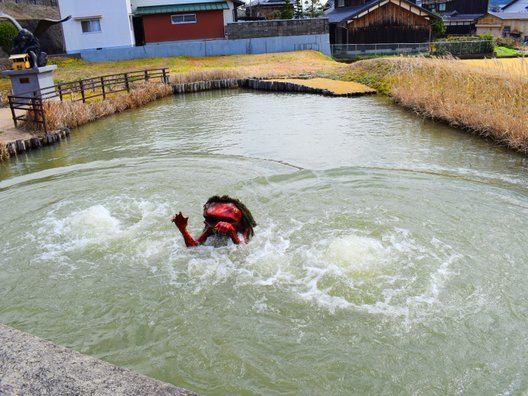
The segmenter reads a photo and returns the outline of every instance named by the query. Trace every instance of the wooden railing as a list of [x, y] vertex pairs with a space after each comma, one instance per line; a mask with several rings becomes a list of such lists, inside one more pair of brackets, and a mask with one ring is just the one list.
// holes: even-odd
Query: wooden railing
[[[86, 102], [91, 99], [102, 98], [97, 100], [106, 99], [108, 95], [125, 91], [129, 92], [137, 86], [144, 82], [160, 80], [159, 82], [169, 84], [169, 71], [165, 68], [160, 69], [153, 69], [102, 76], [63, 83], [59, 83], [52, 86], [14, 96], [9, 96], [9, 102], [15, 127], [17, 127], [19, 122], [32, 122], [42, 126], [47, 135], [47, 129], [43, 104], [44, 100], [58, 100], [62, 101], [66, 100]], [[17, 115], [17, 110], [26, 112], [22, 115]]]
[[[30, 122], [42, 126], [42, 128], [47, 135], [48, 132], [45, 117], [45, 112], [43, 106], [43, 99], [39, 97], [28, 98], [12, 96], [9, 96], [9, 103], [15, 127], [18, 127], [18, 122]], [[25, 112], [21, 115], [17, 115], [16, 110], [23, 111]]]

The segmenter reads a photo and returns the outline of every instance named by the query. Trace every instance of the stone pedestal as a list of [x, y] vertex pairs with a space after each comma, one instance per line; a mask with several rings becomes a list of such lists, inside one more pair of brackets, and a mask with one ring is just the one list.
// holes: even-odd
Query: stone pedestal
[[47, 66], [22, 70], [8, 70], [2, 71], [2, 74], [10, 77], [12, 85], [12, 95], [15, 96], [31, 97], [35, 96], [44, 98], [56, 96], [54, 85], [53, 72], [57, 67], [56, 65], [49, 65]]

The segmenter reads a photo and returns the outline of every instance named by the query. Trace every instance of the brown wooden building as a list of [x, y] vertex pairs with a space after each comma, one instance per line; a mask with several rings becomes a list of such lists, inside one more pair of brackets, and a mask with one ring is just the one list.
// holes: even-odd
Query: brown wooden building
[[432, 13], [418, 6], [414, 2], [406, 0], [335, 0], [334, 9], [328, 11], [325, 15], [329, 18], [330, 30], [330, 44], [359, 44], [382, 43], [419, 43], [431, 41], [431, 24], [435, 17]]
[[476, 26], [477, 30], [477, 34], [483, 34], [490, 33], [496, 38], [510, 38], [516, 41], [528, 43], [528, 12], [497, 12], [499, 13], [489, 12], [488, 14], [478, 19]]

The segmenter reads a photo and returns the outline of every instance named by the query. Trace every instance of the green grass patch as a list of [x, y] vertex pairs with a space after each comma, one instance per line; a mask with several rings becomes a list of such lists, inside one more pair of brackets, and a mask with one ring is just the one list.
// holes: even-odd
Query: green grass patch
[[495, 55], [498, 57], [505, 57], [516, 56], [520, 55], [520, 52], [514, 49], [513, 49], [506, 47], [500, 46], [496, 46], [494, 49]]

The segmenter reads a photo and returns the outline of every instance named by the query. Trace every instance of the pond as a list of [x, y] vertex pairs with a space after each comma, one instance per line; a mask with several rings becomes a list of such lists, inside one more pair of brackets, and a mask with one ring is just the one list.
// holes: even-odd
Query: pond
[[[236, 90], [199, 93], [170, 98], [75, 129], [67, 141], [0, 165], [0, 195], [2, 234], [0, 245], [0, 322], [96, 357], [206, 395], [243, 394], [516, 394], [528, 389], [528, 289], [525, 285], [528, 274], [528, 162], [524, 157], [454, 129], [422, 119], [378, 97], [340, 98]], [[196, 237], [202, 229], [202, 206], [209, 196], [226, 193], [240, 198], [251, 210], [258, 224], [253, 240], [248, 245], [187, 248], [169, 217], [180, 210], [189, 218], [189, 229]]]

